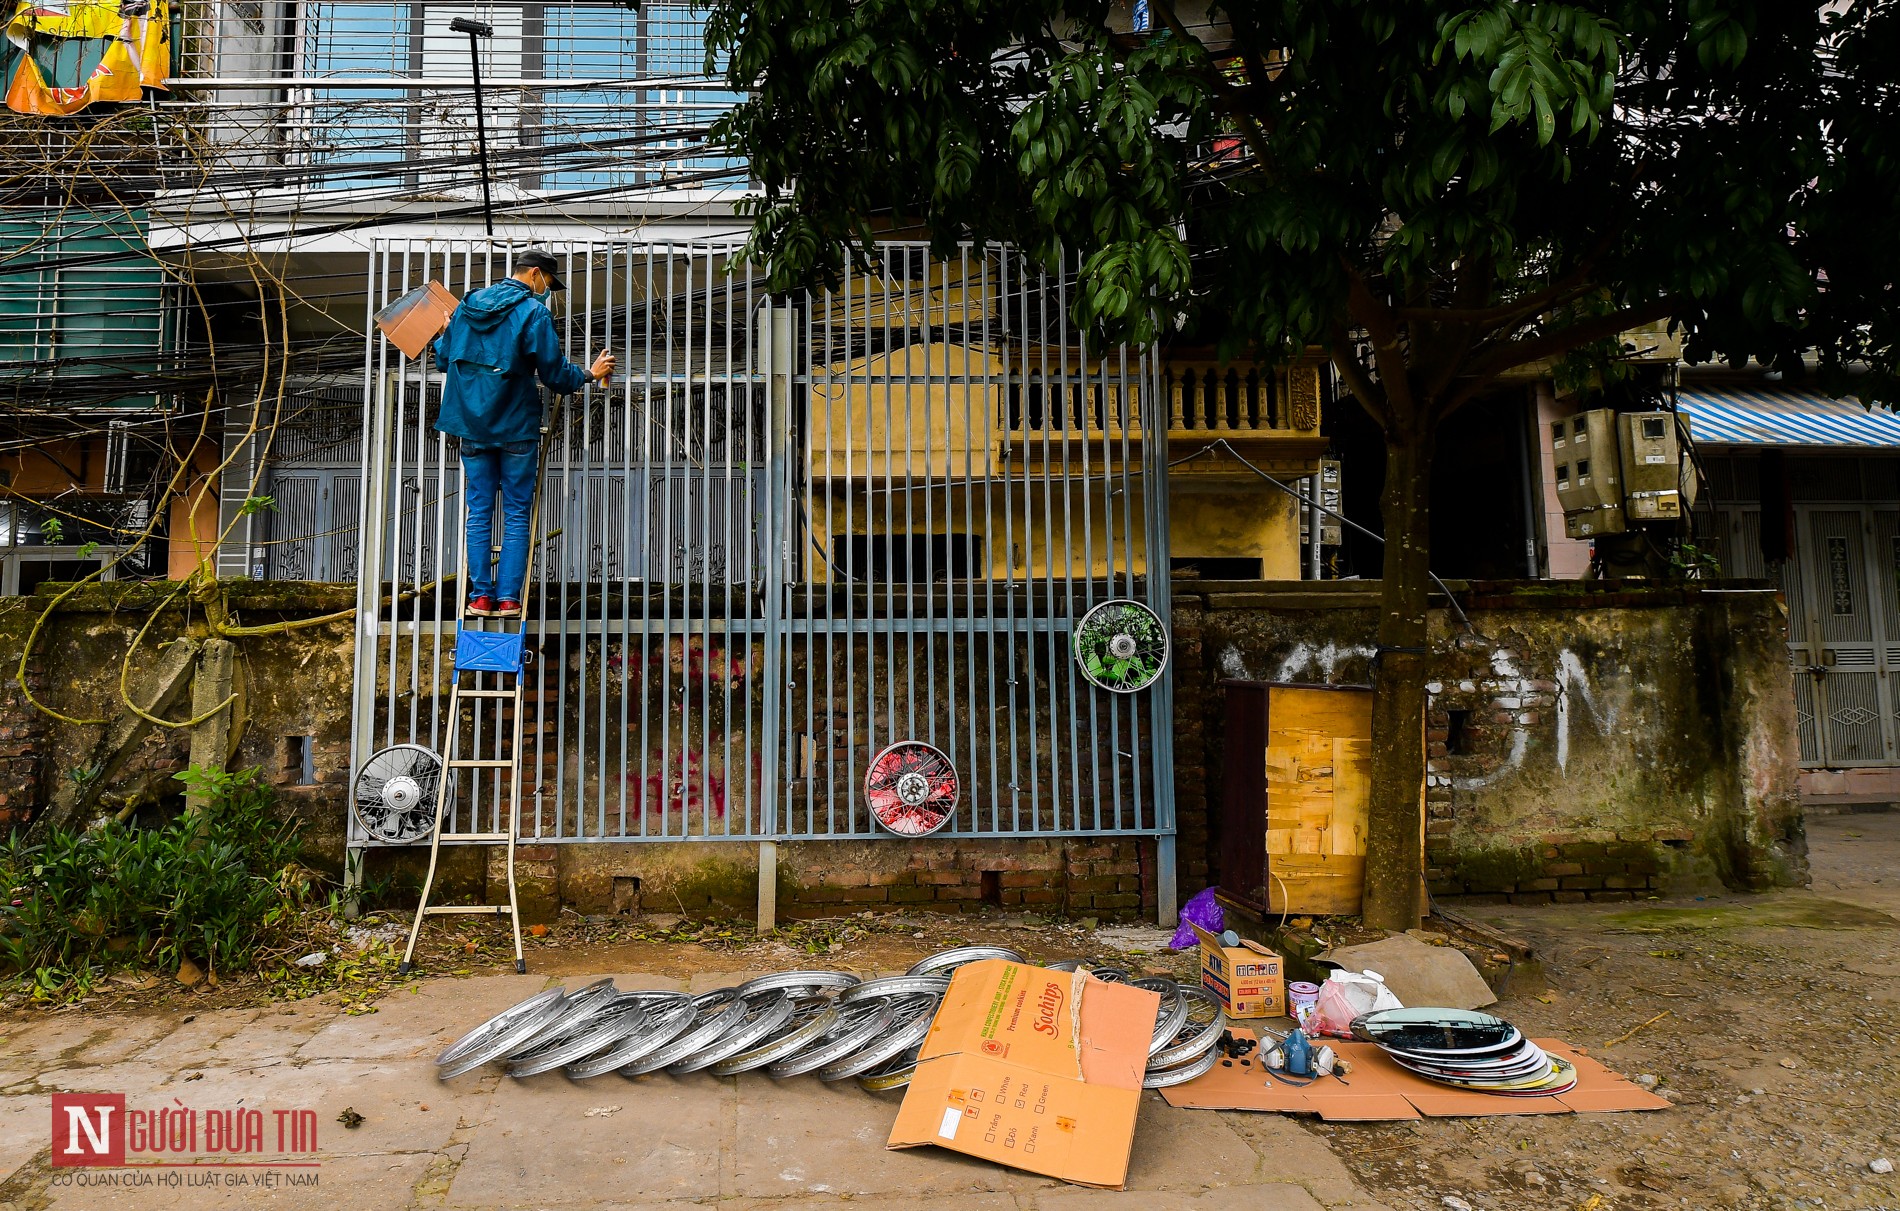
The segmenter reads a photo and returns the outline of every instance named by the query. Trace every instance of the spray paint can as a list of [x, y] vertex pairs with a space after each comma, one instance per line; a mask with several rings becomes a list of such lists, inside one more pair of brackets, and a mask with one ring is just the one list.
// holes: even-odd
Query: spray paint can
[[1287, 993], [1290, 1014], [1296, 1019], [1299, 1026], [1303, 1028], [1314, 1010], [1320, 990], [1319, 984], [1303, 981], [1288, 982]]

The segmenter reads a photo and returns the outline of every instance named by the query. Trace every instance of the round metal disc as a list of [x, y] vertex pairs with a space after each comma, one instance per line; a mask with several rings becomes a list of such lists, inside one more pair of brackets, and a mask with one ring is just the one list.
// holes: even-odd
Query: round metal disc
[[515, 1057], [507, 1069], [511, 1077], [525, 1077], [553, 1070], [596, 1054], [636, 1030], [646, 1020], [646, 1002], [641, 998], [617, 995], [590, 1017], [553, 1038]]
[[[1162, 999], [1157, 1011], [1156, 1025], [1150, 1041], [1149, 1052], [1150, 1057], [1170, 1044], [1188, 1019], [1190, 1006], [1180, 989], [1173, 981], [1144, 980], [1136, 982], [1136, 986], [1160, 993]], [[1149, 986], [1155, 983], [1166, 983], [1169, 987], [1165, 990]]]
[[988, 946], [970, 946], [947, 950], [928, 956], [912, 966], [906, 974], [916, 976], [950, 971], [959, 966], [979, 961], [998, 959], [1021, 963], [1025, 961], [1019, 953], [1004, 947]]
[[844, 1007], [828, 1034], [803, 1050], [773, 1063], [767, 1070], [777, 1080], [813, 1071], [851, 1055], [887, 1032], [893, 1020], [896, 1004], [890, 1000]]
[[702, 994], [693, 1000], [695, 1015], [691, 1023], [671, 1041], [617, 1069], [629, 1078], [665, 1068], [720, 1038], [729, 1029], [747, 1016], [747, 1004], [739, 998], [738, 988], [725, 988]]
[[1210, 1047], [1206, 1052], [1179, 1065], [1166, 1068], [1149, 1068], [1142, 1083], [1144, 1088], [1157, 1089], [1185, 1083], [1195, 1079], [1211, 1070], [1220, 1057], [1219, 1049]]
[[668, 999], [646, 998], [645, 1018], [629, 1034], [601, 1053], [568, 1065], [565, 1073], [572, 1079], [586, 1079], [617, 1070], [640, 1059], [675, 1039], [691, 1025], [699, 1012], [691, 997], [672, 993]]
[[1205, 989], [1195, 985], [1182, 985], [1179, 992], [1188, 1011], [1186, 1020], [1168, 1044], [1150, 1056], [1150, 1065], [1157, 1069], [1171, 1067], [1185, 1062], [1204, 1051], [1214, 1048], [1227, 1025], [1227, 1018], [1219, 999]]
[[403, 744], [384, 748], [367, 757], [353, 782], [350, 796], [353, 813], [369, 838], [389, 844], [410, 844], [428, 837], [434, 831], [439, 796], [444, 792], [442, 759], [433, 751], [421, 745]]
[[756, 1047], [713, 1064], [706, 1070], [716, 1076], [725, 1077], [762, 1067], [792, 1055], [823, 1038], [839, 1021], [840, 1009], [835, 1000], [824, 997], [806, 997], [797, 1002], [791, 1019], [779, 1034]]
[[475, 1045], [446, 1064], [439, 1063], [438, 1078], [447, 1080], [478, 1068], [492, 1060], [498, 1059], [530, 1044], [540, 1031], [559, 1017], [565, 1008], [566, 996], [560, 993], [559, 999], [546, 1001], [537, 1012], [514, 1017], [505, 1025], [497, 1026]]
[[675, 1075], [683, 1075], [700, 1070], [729, 1057], [754, 1048], [784, 1027], [793, 1014], [794, 1002], [790, 995], [781, 990], [769, 989], [742, 995], [737, 1003], [744, 1007], [744, 1014], [716, 1039], [670, 1064], [666, 1070]]
[[842, 992], [838, 998], [841, 1004], [851, 1004], [870, 999], [904, 997], [922, 995], [941, 997], [949, 987], [949, 975], [923, 974], [883, 977], [865, 981]]
[[740, 986], [741, 995], [768, 990], [783, 990], [797, 998], [825, 991], [847, 991], [862, 982], [857, 976], [842, 972], [818, 969], [769, 974], [750, 980]]
[[872, 1071], [899, 1055], [919, 1047], [927, 1036], [941, 1002], [939, 997], [906, 997], [893, 1003], [893, 1028], [881, 1038], [872, 1041], [859, 1051], [818, 1069], [815, 1074], [823, 1081], [837, 1081]]
[[875, 756], [867, 769], [863, 790], [873, 818], [886, 830], [902, 836], [925, 836], [942, 829], [954, 820], [961, 788], [952, 762], [942, 751], [922, 741], [906, 740], [890, 745]]
[[1166, 626], [1153, 610], [1139, 602], [1119, 598], [1097, 604], [1075, 624], [1072, 641], [1073, 654], [1086, 679], [1098, 687], [1118, 693], [1133, 693], [1152, 685], [1166, 668], [1171, 647]]
[[901, 1054], [884, 1065], [857, 1078], [860, 1086], [868, 1091], [880, 1092], [906, 1087], [914, 1075], [920, 1049], [913, 1048]]
[[508, 1008], [463, 1035], [442, 1052], [436, 1059], [438, 1066], [448, 1065], [461, 1058], [500, 1032], [511, 1030], [522, 1021], [528, 1018], [550, 1017], [566, 999], [565, 989], [551, 988]]

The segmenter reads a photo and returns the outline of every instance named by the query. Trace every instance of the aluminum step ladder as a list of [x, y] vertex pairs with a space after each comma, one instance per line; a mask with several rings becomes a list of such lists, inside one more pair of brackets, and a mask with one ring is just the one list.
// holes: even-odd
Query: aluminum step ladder
[[[463, 669], [464, 636], [489, 636], [520, 641], [520, 633], [470, 630], [464, 622], [458, 626], [455, 680], [450, 696], [448, 741], [445, 750], [443, 792], [438, 796], [428, 869], [398, 974], [406, 974], [416, 967], [413, 958], [423, 922], [431, 915], [506, 914], [512, 927], [516, 972], [526, 973], [515, 875], [515, 852], [519, 833], [522, 784], [523, 699], [522, 670], [485, 672]], [[443, 842], [505, 845], [508, 894], [506, 904], [476, 905], [433, 904], [429, 902]], [[457, 771], [469, 771], [477, 787], [480, 770], [506, 771], [506, 827], [499, 831], [443, 832], [443, 826], [458, 783]], [[495, 706], [495, 726], [488, 731], [497, 750], [503, 743], [501, 719], [512, 712], [508, 756], [461, 758], [457, 756], [463, 700], [486, 701]], [[479, 684], [487, 675], [512, 684], [493, 688]], [[481, 718], [473, 720], [474, 736], [482, 736]], [[476, 685], [464, 686], [464, 678], [475, 678]]]
[[[457, 584], [457, 634], [454, 675], [449, 704], [442, 793], [438, 795], [429, 864], [398, 975], [415, 970], [414, 953], [424, 921], [431, 915], [507, 915], [511, 921], [516, 973], [526, 973], [514, 859], [520, 827], [523, 769], [524, 674], [529, 655], [525, 645], [526, 595], [531, 584], [549, 428], [542, 429], [542, 452], [537, 464], [535, 499], [530, 514], [528, 564], [524, 577], [522, 614], [516, 619], [471, 619], [467, 614], [467, 585]], [[433, 905], [429, 903], [442, 842], [505, 845], [508, 893], [506, 904], [476, 905]], [[468, 772], [472, 789], [479, 789], [482, 771], [507, 772], [506, 826], [500, 831], [442, 832], [458, 785], [458, 771]], [[464, 699], [492, 705], [491, 744], [498, 750], [503, 742], [503, 718], [511, 717], [509, 755], [457, 757]], [[480, 748], [483, 731], [480, 705], [470, 727], [474, 747]], [[497, 508], [491, 561], [499, 561], [501, 514]], [[480, 809], [471, 801], [471, 822]]]

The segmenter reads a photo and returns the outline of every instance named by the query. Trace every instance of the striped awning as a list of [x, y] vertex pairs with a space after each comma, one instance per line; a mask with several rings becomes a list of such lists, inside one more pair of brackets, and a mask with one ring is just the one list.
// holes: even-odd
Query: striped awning
[[1749, 389], [1739, 390], [1680, 390], [1677, 397], [1680, 410], [1690, 416], [1693, 439], [1699, 444], [1721, 444], [1817, 447], [1900, 448], [1900, 416], [1880, 405], [1869, 410], [1853, 398], [1838, 399], [1800, 392]]

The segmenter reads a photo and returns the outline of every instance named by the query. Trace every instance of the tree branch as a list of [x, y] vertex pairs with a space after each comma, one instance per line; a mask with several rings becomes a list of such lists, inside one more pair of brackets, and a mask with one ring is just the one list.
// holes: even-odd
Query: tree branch
[[1390, 422], [1389, 409], [1383, 393], [1358, 362], [1348, 333], [1343, 326], [1336, 326], [1332, 332], [1329, 348], [1331, 359], [1337, 372], [1363, 408], [1383, 430]]
[[1170, 0], [1154, 0], [1154, 7], [1172, 34], [1197, 52], [1213, 93], [1227, 103], [1228, 111], [1236, 116], [1242, 129], [1241, 133], [1263, 168], [1270, 162], [1265, 135], [1255, 114], [1237, 99], [1240, 95], [1222, 76], [1205, 44], [1192, 34], [1181, 20]]
[[1367, 331], [1371, 339], [1375, 363], [1390, 413], [1387, 422], [1396, 421], [1401, 413], [1412, 416], [1416, 406], [1398, 326], [1392, 309], [1372, 292], [1363, 275], [1342, 254], [1340, 261], [1349, 281], [1348, 312], [1357, 323]]
[[1495, 346], [1475, 359], [1456, 392], [1447, 398], [1440, 418], [1461, 406], [1505, 371], [1564, 353], [1592, 342], [1614, 336], [1626, 330], [1673, 316], [1685, 300], [1677, 296], [1668, 296], [1645, 305], [1627, 308], [1607, 315], [1588, 318], [1547, 333]]

